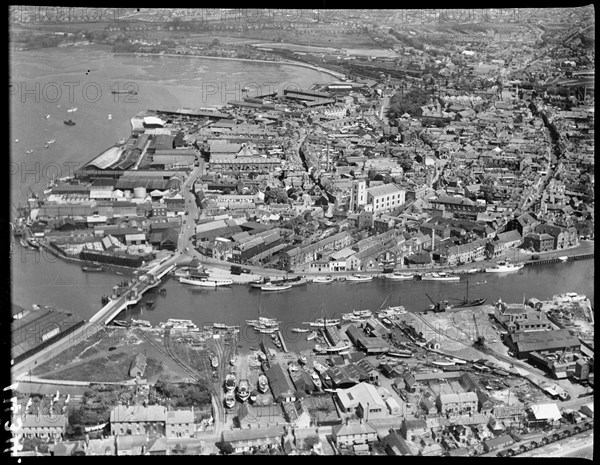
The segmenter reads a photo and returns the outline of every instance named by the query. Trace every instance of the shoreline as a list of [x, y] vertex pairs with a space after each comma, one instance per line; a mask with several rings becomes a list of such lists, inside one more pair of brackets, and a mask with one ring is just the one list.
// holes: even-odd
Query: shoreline
[[330, 75], [338, 79], [345, 75], [335, 71], [301, 62], [285, 60], [267, 60], [230, 57], [222, 57], [201, 55], [189, 54], [175, 54], [157, 53], [135, 52], [113, 52], [113, 55], [124, 55], [147, 56], [159, 56], [176, 57], [197, 58], [206, 59], [229, 60], [263, 63], [267, 63], [281, 65], [299, 66], [307, 68]]

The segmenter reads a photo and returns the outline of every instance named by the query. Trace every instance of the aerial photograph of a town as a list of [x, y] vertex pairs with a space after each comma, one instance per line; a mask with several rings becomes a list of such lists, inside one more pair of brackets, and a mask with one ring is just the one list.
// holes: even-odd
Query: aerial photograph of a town
[[5, 308], [11, 308], [10, 323], [3, 319], [6, 381], [3, 386], [4, 455], [10, 458], [40, 456], [273, 455], [575, 458], [593, 460], [594, 374], [594, 153], [595, 11], [592, 3], [566, 7], [453, 9], [104, 8], [18, 5], [8, 7], [9, 213], [10, 271]]

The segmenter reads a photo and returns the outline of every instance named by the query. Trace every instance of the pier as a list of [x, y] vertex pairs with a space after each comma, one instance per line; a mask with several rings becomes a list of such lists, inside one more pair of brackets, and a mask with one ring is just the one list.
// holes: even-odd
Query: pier
[[[525, 262], [525, 266], [541, 265], [543, 264], [558, 263], [564, 261], [556, 257], [552, 258], [542, 259], [537, 260], [533, 260]], [[594, 259], [594, 253], [585, 254], [569, 256], [565, 261], [570, 261], [590, 259]]]

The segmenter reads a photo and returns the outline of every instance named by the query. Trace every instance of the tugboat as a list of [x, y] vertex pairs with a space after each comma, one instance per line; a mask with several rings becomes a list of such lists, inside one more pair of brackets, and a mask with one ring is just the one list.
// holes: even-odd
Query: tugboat
[[269, 386], [267, 377], [263, 374], [260, 374], [258, 378], [258, 388], [259, 392], [264, 393], [268, 392], [267, 391]]

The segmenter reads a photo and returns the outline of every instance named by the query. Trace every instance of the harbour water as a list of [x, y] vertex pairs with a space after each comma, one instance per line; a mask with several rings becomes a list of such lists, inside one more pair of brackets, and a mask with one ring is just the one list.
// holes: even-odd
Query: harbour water
[[[292, 83], [307, 90], [313, 82], [330, 82], [332, 77], [310, 69], [285, 65], [200, 59], [191, 57], [151, 57], [115, 56], [99, 46], [77, 49], [53, 49], [14, 54], [11, 58], [11, 202], [14, 207], [25, 202], [31, 190], [41, 192], [52, 175], [67, 176], [69, 166], [77, 168], [130, 132], [130, 118], [141, 110], [220, 105], [242, 97], [235, 90], [251, 83]], [[419, 282], [393, 282], [376, 279], [369, 283], [351, 283], [313, 284], [267, 295], [246, 286], [235, 286], [213, 290], [192, 288], [170, 278], [164, 279], [165, 296], [148, 293], [143, 299], [156, 301], [152, 308], [135, 307], [120, 317], [142, 318], [156, 324], [169, 318], [190, 319], [200, 326], [207, 321], [239, 324], [260, 314], [282, 320], [282, 332], [291, 350], [307, 335], [291, 333], [291, 328], [322, 315], [331, 318], [356, 309], [378, 310], [382, 305], [404, 305], [408, 311], [422, 310], [430, 304], [426, 293], [434, 300], [465, 297], [468, 278], [470, 299], [485, 297], [491, 302], [500, 298], [509, 302], [520, 302], [524, 296], [546, 299], [555, 294], [572, 291], [585, 294], [594, 302], [594, 260], [582, 261], [527, 267], [520, 272], [503, 275], [477, 274], [463, 277], [459, 283]], [[25, 308], [35, 304], [52, 305], [65, 309], [86, 320], [101, 308], [101, 297], [126, 277], [108, 273], [83, 273], [79, 265], [66, 263], [44, 252], [25, 250], [13, 239], [11, 263], [11, 286], [12, 302]], [[111, 86], [129, 82], [137, 86], [138, 96], [110, 94]], [[52, 94], [53, 82], [62, 90], [62, 97], [52, 101], [56, 93]], [[242, 333], [242, 338], [252, 345], [253, 331]], [[93, 103], [93, 88], [100, 89], [100, 98]], [[73, 118], [77, 126], [69, 127], [62, 122]], [[57, 141], [44, 149], [44, 144], [52, 138]], [[34, 94], [23, 93], [23, 85]], [[73, 88], [73, 99], [69, 98], [69, 88]], [[67, 113], [67, 109], [75, 107], [79, 110]], [[87, 84], [87, 98], [82, 92]]]
[[[428, 294], [433, 300], [464, 298], [469, 280], [469, 299], [487, 298], [488, 303], [501, 299], [507, 302], [520, 302], [524, 298], [550, 299], [555, 293], [574, 292], [585, 294], [594, 305], [594, 260], [582, 260], [528, 267], [519, 272], [503, 274], [480, 273], [462, 276], [459, 283], [449, 283], [426, 281], [393, 281], [378, 279], [365, 283], [335, 282], [328, 284], [309, 284], [274, 293], [267, 293], [242, 285], [213, 289], [199, 288], [179, 283], [177, 278], [164, 277], [162, 287], [168, 291], [164, 296], [157, 293], [147, 293], [142, 301], [155, 301], [152, 307], [138, 305], [121, 314], [120, 319], [144, 319], [156, 324], [169, 318], [189, 319], [199, 326], [213, 322], [242, 325], [242, 339], [251, 345], [256, 342], [257, 334], [243, 326], [246, 319], [256, 319], [259, 315], [280, 319], [282, 332], [291, 350], [300, 342], [305, 340], [306, 334], [292, 333], [290, 329], [321, 317], [339, 318], [342, 313], [363, 309], [377, 310], [384, 305], [403, 305], [409, 311], [421, 311], [429, 306]], [[84, 273], [78, 265], [64, 262], [43, 252], [22, 249], [19, 243], [14, 243], [12, 302], [30, 309], [32, 304], [54, 305], [66, 309], [87, 320], [102, 307], [101, 296], [111, 293], [113, 287], [129, 276], [121, 276], [110, 273]]]
[[[223, 105], [232, 100], [241, 100], [243, 96], [273, 92], [273, 88], [308, 89], [315, 83], [331, 82], [333, 76], [304, 67], [271, 63], [210, 59], [186, 56], [154, 56], [114, 55], [106, 45], [47, 49], [11, 53], [9, 82], [11, 169], [11, 206], [24, 205], [31, 190], [41, 192], [51, 178], [66, 176], [121, 139], [130, 135], [130, 118], [142, 110], [159, 109], [195, 108]], [[112, 90], [119, 91], [135, 90], [137, 95], [113, 94]], [[64, 121], [71, 119], [75, 122], [75, 126], [64, 125]], [[53, 138], [56, 142], [45, 147], [46, 143]], [[248, 94], [242, 93], [243, 87], [249, 87]]]

